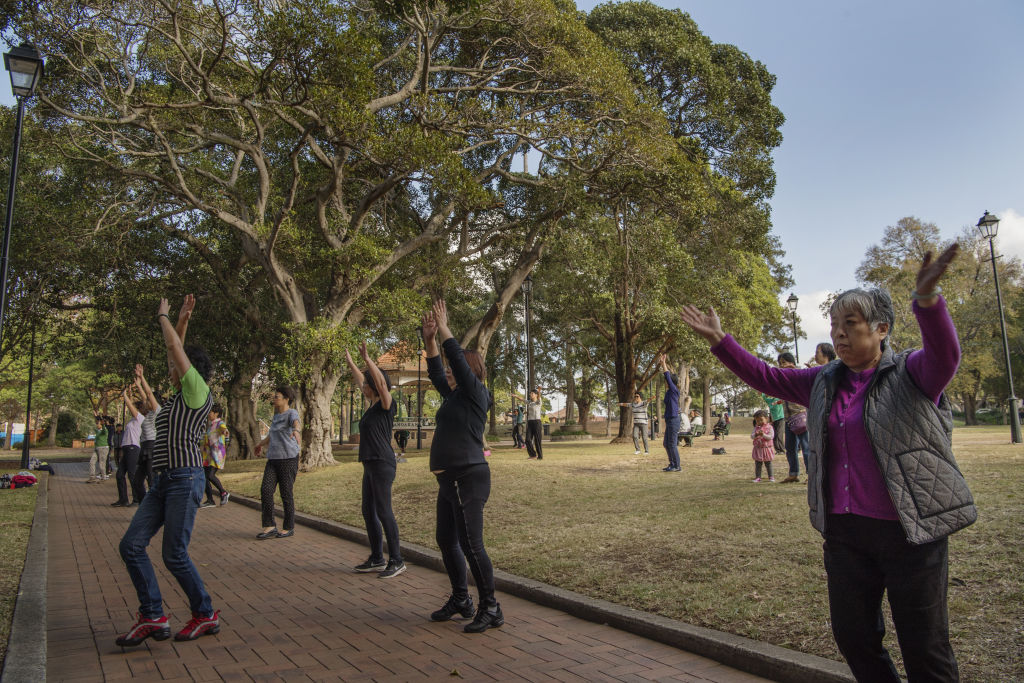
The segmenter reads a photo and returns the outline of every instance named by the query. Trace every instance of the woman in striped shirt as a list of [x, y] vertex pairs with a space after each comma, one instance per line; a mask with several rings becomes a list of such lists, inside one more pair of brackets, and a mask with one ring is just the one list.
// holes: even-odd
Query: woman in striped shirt
[[165, 566], [176, 579], [189, 600], [192, 618], [175, 636], [175, 640], [190, 640], [219, 631], [219, 613], [213, 610], [210, 597], [187, 551], [196, 515], [206, 484], [199, 441], [205, 436], [208, 415], [212, 404], [211, 394], [206, 382], [211, 370], [211, 362], [202, 348], [182, 345], [195, 300], [188, 294], [179, 313], [177, 327], [170, 324], [168, 299], [161, 299], [157, 318], [167, 350], [169, 378], [175, 390], [164, 403], [156, 419], [156, 436], [153, 454], [154, 485], [143, 499], [120, 543], [120, 552], [136, 590], [140, 603], [137, 621], [129, 631], [116, 639], [116, 644], [123, 647], [138, 645], [150, 637], [164, 641], [171, 634], [156, 576], [146, 550], [153, 536], [163, 527], [162, 554]]

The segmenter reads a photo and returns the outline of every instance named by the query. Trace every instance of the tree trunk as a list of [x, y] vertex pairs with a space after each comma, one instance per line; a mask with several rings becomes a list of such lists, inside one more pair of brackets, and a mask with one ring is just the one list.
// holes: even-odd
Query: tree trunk
[[56, 441], [59, 413], [59, 406], [55, 404], [52, 406], [51, 417], [51, 423], [48, 431], [47, 440], [47, 446], [51, 448], [56, 446]]
[[340, 378], [340, 372], [326, 368], [325, 359], [317, 355], [310, 359], [310, 374], [299, 390], [302, 404], [302, 446], [299, 457], [299, 467], [301, 471], [310, 471], [324, 466], [337, 464], [333, 457], [331, 441], [332, 431], [331, 399]]
[[[490, 427], [488, 436], [494, 437], [498, 437], [497, 423], [496, 418], [496, 410], [495, 403], [492, 402], [489, 412], [489, 423]], [[493, 398], [494, 393], [494, 372], [489, 372], [487, 376], [487, 382], [488, 390]]]
[[255, 447], [261, 439], [260, 424], [256, 416], [256, 404], [252, 397], [252, 382], [256, 373], [235, 367], [226, 387], [227, 407], [226, 423], [230, 433], [230, 441], [227, 454], [228, 459], [249, 459], [255, 457]]
[[977, 425], [978, 423], [976, 414], [977, 404], [976, 395], [964, 392], [962, 396], [965, 424], [968, 425]]
[[703, 375], [701, 377], [702, 398], [703, 408], [703, 419], [705, 425], [710, 426], [711, 424], [711, 411], [710, 388], [710, 380], [707, 376]]
[[6, 424], [6, 432], [5, 447], [8, 451], [13, 449], [13, 422], [9, 421]]
[[576, 394], [575, 389], [575, 381], [572, 369], [570, 368], [567, 379], [566, 402], [566, 410], [564, 424], [567, 425], [575, 420]]
[[[637, 372], [632, 334], [625, 329], [625, 322], [621, 313], [617, 310], [614, 317], [616, 390], [617, 402], [622, 403], [631, 403], [636, 386]], [[632, 412], [629, 406], [620, 407], [620, 421], [618, 433], [611, 443], [632, 443]]]
[[591, 401], [583, 398], [578, 398], [575, 403], [579, 413], [579, 431], [587, 432], [589, 429], [589, 424]]

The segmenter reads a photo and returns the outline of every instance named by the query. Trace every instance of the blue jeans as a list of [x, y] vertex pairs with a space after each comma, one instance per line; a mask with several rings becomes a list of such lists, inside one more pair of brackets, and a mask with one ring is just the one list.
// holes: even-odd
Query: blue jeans
[[789, 476], [799, 476], [799, 460], [797, 454], [798, 447], [803, 454], [805, 470], [807, 466], [807, 454], [809, 441], [807, 432], [797, 435], [787, 425], [785, 429], [785, 441], [786, 455], [789, 468]]
[[678, 447], [678, 433], [680, 428], [681, 420], [678, 415], [670, 418], [665, 417], [665, 428], [663, 444], [667, 452], [669, 461], [669, 466], [675, 468], [680, 468], [680, 457]]
[[182, 467], [154, 473], [153, 486], [143, 499], [120, 543], [119, 550], [137, 592], [140, 604], [139, 611], [144, 617], [157, 618], [163, 616], [162, 599], [155, 573], [146, 549], [152, 537], [163, 527], [162, 555], [165, 566], [177, 580], [189, 600], [191, 611], [207, 616], [213, 613], [210, 595], [205, 591], [202, 580], [188, 553], [188, 548], [197, 510], [201, 502], [206, 483], [203, 467]]

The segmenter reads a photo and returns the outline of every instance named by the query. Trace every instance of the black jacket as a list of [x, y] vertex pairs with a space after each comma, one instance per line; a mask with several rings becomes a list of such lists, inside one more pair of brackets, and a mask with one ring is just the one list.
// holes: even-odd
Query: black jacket
[[442, 344], [442, 351], [447, 358], [457, 384], [454, 390], [449, 387], [440, 356], [427, 358], [428, 376], [442, 397], [442, 404], [436, 415], [435, 432], [430, 451], [430, 467], [431, 471], [456, 469], [478, 464], [485, 464], [483, 435], [490, 403], [490, 396], [486, 387], [469, 368], [462, 349], [454, 338], [450, 338]]

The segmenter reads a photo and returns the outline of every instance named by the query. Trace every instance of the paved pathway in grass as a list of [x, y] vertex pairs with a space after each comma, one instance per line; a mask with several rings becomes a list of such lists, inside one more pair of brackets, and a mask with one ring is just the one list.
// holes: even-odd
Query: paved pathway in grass
[[[368, 555], [365, 547], [299, 526], [293, 538], [258, 542], [259, 513], [238, 504], [200, 510], [190, 550], [221, 615], [221, 633], [185, 643], [147, 641], [140, 647], [124, 650], [113, 643], [117, 634], [132, 625], [138, 601], [116, 549], [134, 508], [110, 508], [117, 495], [113, 479], [98, 485], [85, 484], [85, 464], [57, 464], [59, 476], [49, 479], [48, 681], [156, 680], [235, 681], [293, 680], [394, 681], [428, 680], [627, 681], [643, 680], [743, 682], [763, 680], [702, 657], [500, 593], [507, 624], [480, 635], [462, 634], [462, 622], [432, 623], [426, 616], [445, 601], [449, 588], [446, 575], [412, 564], [406, 573], [388, 582], [350, 570]], [[159, 534], [150, 546], [173, 631], [189, 619], [187, 600], [161, 563]]]

